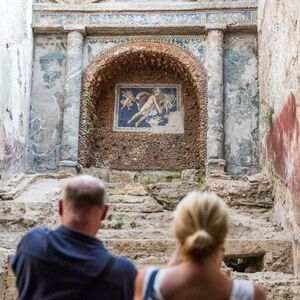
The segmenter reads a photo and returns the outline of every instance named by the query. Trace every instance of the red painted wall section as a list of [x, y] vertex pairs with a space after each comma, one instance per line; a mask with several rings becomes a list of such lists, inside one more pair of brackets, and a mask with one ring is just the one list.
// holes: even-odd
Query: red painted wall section
[[300, 131], [299, 122], [297, 116], [297, 108], [295, 96], [291, 93], [286, 104], [279, 115], [275, 120], [271, 129], [267, 137], [267, 144], [269, 157], [273, 160], [275, 172], [278, 177], [286, 183], [292, 194], [294, 199], [294, 212], [299, 226], [300, 224]]

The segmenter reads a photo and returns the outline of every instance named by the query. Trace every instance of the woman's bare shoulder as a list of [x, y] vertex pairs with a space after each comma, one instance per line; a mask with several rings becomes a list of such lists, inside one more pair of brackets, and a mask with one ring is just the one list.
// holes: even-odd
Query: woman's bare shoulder
[[149, 268], [142, 269], [144, 270], [139, 271], [135, 281], [135, 293], [134, 300], [141, 300], [143, 297], [143, 290], [144, 282], [146, 275], [149, 270]]
[[259, 285], [255, 285], [255, 295], [254, 300], [266, 300], [266, 295], [264, 291]]

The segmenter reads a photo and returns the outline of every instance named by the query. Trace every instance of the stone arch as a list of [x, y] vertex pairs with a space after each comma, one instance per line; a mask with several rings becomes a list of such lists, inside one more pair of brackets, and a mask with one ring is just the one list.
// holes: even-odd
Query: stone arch
[[[95, 165], [92, 148], [96, 143], [95, 137], [96, 131], [101, 129], [95, 127], [95, 123], [97, 119], [97, 109], [101, 96], [105, 94], [103, 88], [107, 84], [114, 81], [118, 77], [120, 73], [125, 74], [133, 69], [139, 72], [146, 73], [145, 69], [149, 70], [149, 74], [153, 71], [157, 71], [161, 79], [166, 73], [185, 85], [185, 93], [188, 95], [194, 95], [197, 99], [196, 104], [199, 115], [199, 121], [197, 125], [197, 130], [199, 134], [191, 144], [186, 146], [185, 151], [185, 161], [189, 160], [188, 149], [199, 148], [197, 155], [198, 163], [188, 165], [187, 163], [186, 168], [199, 167], [205, 164], [206, 160], [207, 122], [207, 76], [205, 68], [200, 64], [198, 60], [189, 53], [177, 46], [155, 42], [135, 42], [117, 46], [97, 56], [87, 67], [83, 73], [80, 125], [79, 154], [80, 163], [85, 167]], [[171, 170], [173, 164], [170, 164], [166, 167], [160, 166], [156, 169], [167, 169]], [[137, 167], [137, 169], [154, 169], [151, 165], [143, 167]], [[161, 139], [166, 138], [172, 144], [172, 138], [165, 134]], [[139, 134], [142, 141], [147, 134]], [[119, 136], [114, 138], [114, 143], [118, 143]], [[180, 142], [178, 142], [178, 151], [180, 152]], [[104, 160], [103, 165], [110, 167]], [[175, 169], [180, 169], [175, 162]], [[182, 141], [182, 145], [187, 143]], [[129, 136], [134, 136], [129, 133]]]

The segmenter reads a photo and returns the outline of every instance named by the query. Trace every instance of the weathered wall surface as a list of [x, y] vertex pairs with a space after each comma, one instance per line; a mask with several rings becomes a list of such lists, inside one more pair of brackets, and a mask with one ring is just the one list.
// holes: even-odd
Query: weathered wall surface
[[231, 174], [245, 174], [257, 172], [258, 166], [258, 153], [257, 149], [258, 141], [258, 126], [259, 104], [258, 82], [257, 71], [257, 39], [256, 35], [250, 34], [227, 34], [225, 40], [224, 74], [225, 120], [225, 156], [227, 163], [227, 171]]
[[262, 115], [266, 115], [274, 109], [273, 124], [269, 130], [270, 122], [262, 122], [261, 130], [262, 136], [262, 163], [266, 169], [270, 166], [275, 175], [275, 196], [277, 217], [292, 233], [295, 244], [296, 271], [300, 273], [300, 260], [297, 249], [300, 239], [300, 233], [299, 229], [300, 219], [300, 141], [299, 119], [300, 115], [299, 109], [300, 99], [300, 44], [299, 40], [300, 32], [300, 24], [299, 20], [300, 10], [300, 3], [296, 1], [259, 1], [259, 45], [260, 67], [260, 92], [263, 103], [270, 103], [262, 106]]
[[66, 58], [66, 37], [58, 35], [46, 35], [42, 36], [38, 35], [35, 38], [34, 67], [32, 93], [32, 98], [30, 116], [30, 130], [29, 139], [28, 162], [28, 172], [53, 171], [57, 169], [57, 165], [60, 158], [61, 138], [62, 132], [64, 93], [65, 70]]
[[[225, 34], [225, 75], [225, 107], [227, 120], [225, 125], [226, 143], [226, 158], [228, 162], [228, 171], [233, 174], [250, 173], [255, 172], [257, 167], [257, 132], [258, 108], [257, 99], [258, 95], [257, 88], [257, 79], [256, 38], [255, 34]], [[56, 170], [60, 155], [62, 117], [63, 89], [64, 82], [66, 45], [64, 36], [55, 36], [37, 35], [36, 40], [34, 67], [34, 78], [30, 133], [30, 151], [29, 160], [32, 172], [39, 171]], [[179, 46], [197, 59], [199, 63], [205, 66], [206, 58], [206, 35], [191, 36], [150, 36], [145, 36], [121, 36], [86, 37], [84, 45], [84, 67], [88, 66], [96, 57], [116, 46], [133, 42], [155, 42], [163, 44]], [[104, 160], [109, 154], [104, 154], [99, 148], [96, 161]], [[147, 78], [147, 82], [153, 84], [161, 84], [162, 80]], [[242, 120], [246, 122], [245, 126], [240, 125]], [[112, 117], [109, 117], [111, 124], [109, 128], [112, 128]], [[239, 133], [242, 126], [243, 136]], [[129, 133], [118, 133], [123, 136]], [[135, 83], [132, 77], [130, 83]], [[195, 132], [199, 129], [195, 125]], [[204, 161], [202, 156], [200, 164]], [[139, 79], [137, 83], [143, 83]], [[112, 95], [110, 101], [114, 101]], [[99, 114], [104, 113], [99, 110]]]
[[26, 141], [28, 134], [28, 120], [31, 88], [32, 56], [33, 43], [31, 26], [32, 6], [32, 1], [28, 0], [18, 0], [14, 1], [6, 0], [0, 1], [0, 10], [1, 14], [0, 23], [1, 32], [0, 37], [0, 175], [4, 181], [17, 172], [24, 172], [25, 166]]
[[[169, 170], [178, 170], [198, 168], [203, 167], [205, 163], [206, 150], [205, 143], [200, 142], [206, 139], [206, 128], [201, 126], [200, 113], [206, 121], [207, 110], [200, 111], [199, 102], [194, 92], [189, 89], [189, 87], [173, 74], [163, 73], [145, 68], [144, 70], [132, 70], [132, 74], [122, 74], [103, 88], [98, 96], [96, 115], [97, 115], [96, 129], [93, 135], [94, 145], [91, 149], [92, 159], [94, 166], [99, 167], [107, 166], [113, 169], [134, 170], [150, 170], [154, 169]], [[115, 86], [118, 82], [122, 83], [124, 82], [144, 85], [147, 84], [155, 84], [159, 83], [168, 86], [171, 84], [180, 84], [182, 92], [181, 98], [182, 106], [184, 113], [184, 134], [154, 134], [134, 132], [113, 132], [112, 127], [114, 114], [115, 92]]]

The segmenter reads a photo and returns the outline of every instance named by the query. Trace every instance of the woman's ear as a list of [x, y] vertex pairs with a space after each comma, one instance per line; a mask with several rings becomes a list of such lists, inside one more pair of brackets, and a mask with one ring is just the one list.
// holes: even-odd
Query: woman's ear
[[220, 246], [218, 253], [218, 262], [220, 269], [222, 264], [222, 263], [224, 259], [225, 253], [225, 248], [224, 244]]
[[59, 201], [58, 208], [58, 212], [61, 217], [63, 214], [63, 201], [61, 198]]

